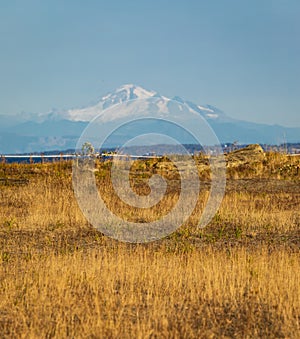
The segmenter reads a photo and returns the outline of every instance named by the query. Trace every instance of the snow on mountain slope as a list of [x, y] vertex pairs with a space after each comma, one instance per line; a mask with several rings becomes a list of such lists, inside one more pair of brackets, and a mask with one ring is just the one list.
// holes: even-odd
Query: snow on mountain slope
[[114, 105], [122, 103], [128, 101], [136, 99], [147, 99], [152, 97], [156, 95], [157, 93], [153, 91], [149, 91], [141, 87], [130, 84], [126, 84], [118, 88], [113, 92], [103, 96], [97, 104], [93, 106], [81, 109], [75, 109], [67, 111], [66, 118], [75, 121], [89, 121], [101, 113], [106, 109]]
[[[145, 89], [139, 86], [136, 86], [132, 84], [127, 84], [120, 87], [113, 92], [102, 97], [96, 105], [80, 109], [73, 109], [61, 113], [61, 118], [74, 121], [90, 121], [101, 113], [106, 109], [112, 106], [128, 101], [128, 105], [137, 105], [136, 102], [130, 102], [136, 99], [142, 99], [145, 106], [148, 100], [148, 106], [155, 101], [155, 105], [157, 105], [158, 111], [162, 113], [170, 112], [172, 105], [172, 101], [176, 101], [178, 103], [187, 106], [192, 111], [198, 112], [201, 115], [208, 120], [212, 119], [215, 120], [217, 119], [228, 120], [224, 113], [211, 106], [201, 106], [185, 100], [179, 97], [175, 97], [171, 99], [165, 96], [160, 95], [154, 91]], [[124, 110], [120, 112], [115, 109], [114, 114], [118, 114], [109, 119], [119, 118], [121, 114], [123, 117], [131, 110]], [[179, 104], [179, 108], [183, 108]], [[108, 116], [106, 120], [107, 122]]]

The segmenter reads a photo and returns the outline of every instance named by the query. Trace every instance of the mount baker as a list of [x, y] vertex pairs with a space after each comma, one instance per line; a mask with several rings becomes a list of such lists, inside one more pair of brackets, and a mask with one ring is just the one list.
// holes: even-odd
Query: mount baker
[[[128, 104], [135, 99], [142, 99], [146, 102], [151, 102], [155, 101], [156, 109], [163, 111], [169, 111], [172, 115], [171, 108], [174, 101], [200, 114], [210, 125], [222, 144], [237, 141], [244, 144], [256, 143], [267, 144], [279, 144], [283, 142], [300, 142], [300, 128], [288, 128], [276, 125], [272, 125], [260, 124], [234, 119], [227, 115], [219, 109], [210, 105], [200, 105], [184, 99], [177, 96], [171, 99], [152, 90], [148, 90], [131, 84], [127, 84], [118, 88], [114, 91], [103, 96], [96, 104], [79, 109], [59, 110], [54, 110], [48, 113], [26, 114], [21, 114], [13, 116], [5, 115], [0, 115], [0, 154], [13, 153], [36, 152], [54, 150], [63, 150], [75, 148], [76, 143], [83, 130], [91, 120], [108, 108], [118, 104], [128, 102]], [[118, 118], [118, 116], [110, 116], [109, 119], [113, 120]], [[126, 114], [126, 111], [121, 114]]]

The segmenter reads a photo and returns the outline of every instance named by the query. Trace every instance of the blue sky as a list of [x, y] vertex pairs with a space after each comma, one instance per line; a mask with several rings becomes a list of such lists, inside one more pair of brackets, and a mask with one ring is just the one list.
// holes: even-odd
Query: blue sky
[[14, 114], [22, 112], [46, 112], [54, 108], [62, 109], [83, 106], [95, 101], [104, 94], [125, 83], [134, 83], [172, 97], [178, 95], [200, 104], [211, 104], [223, 110], [230, 116], [251, 121], [300, 127], [300, 0], [249, 0], [147, 1], [55, 0], [44, 1], [0, 0], [0, 114]]

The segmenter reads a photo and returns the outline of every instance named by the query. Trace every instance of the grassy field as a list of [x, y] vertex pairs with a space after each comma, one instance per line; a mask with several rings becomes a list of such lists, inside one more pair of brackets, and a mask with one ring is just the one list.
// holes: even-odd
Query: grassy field
[[[228, 337], [247, 338], [300, 338], [300, 255], [300, 158], [274, 153], [263, 154], [251, 149], [252, 155], [246, 152], [234, 152], [227, 156], [227, 189], [220, 209], [206, 229], [198, 229], [196, 225], [209, 191], [209, 170], [206, 157], [199, 155], [196, 160], [203, 186], [194, 212], [183, 226], [165, 239], [147, 244], [131, 244], [121, 243], [104, 236], [90, 225], [83, 216], [74, 197], [72, 186], [72, 163], [63, 161], [51, 164], [0, 164], [0, 337], [44, 338], [224, 338]], [[153, 173], [163, 174], [168, 181], [167, 195], [158, 206], [142, 211], [125, 206], [112, 191], [110, 180], [110, 162], [97, 163], [96, 177], [100, 192], [110, 209], [128, 220], [147, 222], [169, 211], [178, 199], [178, 172], [166, 159], [138, 161], [132, 169], [133, 188], [140, 194], [147, 193], [147, 179]]]

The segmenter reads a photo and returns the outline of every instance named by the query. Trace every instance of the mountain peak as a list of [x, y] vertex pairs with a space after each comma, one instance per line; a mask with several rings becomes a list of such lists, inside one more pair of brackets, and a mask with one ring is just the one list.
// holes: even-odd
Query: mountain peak
[[139, 86], [132, 84], [124, 84], [116, 89], [114, 92], [109, 93], [101, 98], [101, 101], [107, 102], [108, 106], [130, 100], [137, 99], [146, 99], [154, 96], [157, 93], [154, 91], [148, 90], [140, 86]]
[[[112, 106], [126, 102], [130, 102], [136, 99], [142, 99], [148, 102], [151, 98], [156, 99], [156, 105], [160, 105], [161, 109], [163, 106], [165, 110], [169, 110], [168, 105], [172, 99], [169, 98], [161, 95], [155, 91], [146, 89], [140, 86], [130, 83], [129, 84], [125, 84], [119, 87], [115, 90], [103, 96], [96, 105], [80, 109], [68, 110], [66, 114], [67, 118], [74, 121], [89, 121], [108, 108]], [[205, 118], [209, 120], [218, 120], [221, 118], [224, 120], [229, 120], [222, 111], [218, 110], [212, 106], [199, 106], [178, 96], [172, 98], [179, 104], [184, 104], [194, 111], [199, 113]]]

